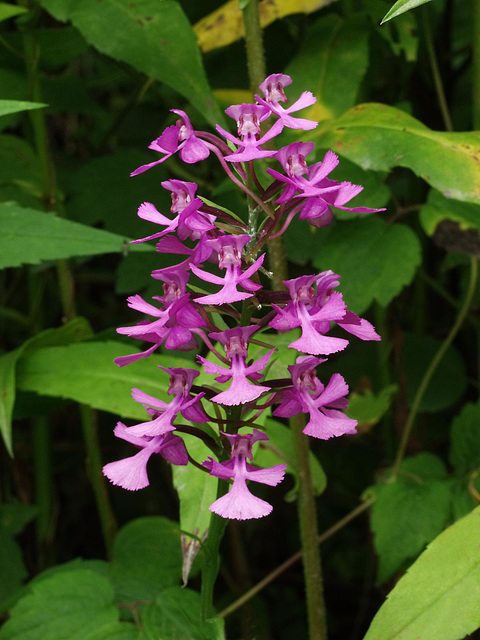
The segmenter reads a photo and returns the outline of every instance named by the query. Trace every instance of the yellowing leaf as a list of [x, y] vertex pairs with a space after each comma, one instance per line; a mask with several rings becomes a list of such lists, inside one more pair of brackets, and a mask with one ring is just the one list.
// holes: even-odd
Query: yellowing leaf
[[[194, 27], [200, 48], [204, 51], [209, 51], [232, 43], [244, 36], [243, 17], [237, 0], [230, 0], [218, 9], [201, 19]], [[261, 0], [259, 6], [261, 26], [264, 28], [276, 20], [294, 13], [312, 13], [336, 0]]]

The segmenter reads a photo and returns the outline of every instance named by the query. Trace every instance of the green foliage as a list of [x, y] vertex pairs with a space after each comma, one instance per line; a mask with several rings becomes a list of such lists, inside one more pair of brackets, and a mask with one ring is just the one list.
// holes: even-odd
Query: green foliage
[[397, 0], [391, 8], [384, 17], [382, 21], [382, 24], [408, 11], [421, 5], [431, 1], [432, 0]]
[[[9, 100], [0, 100], [0, 116], [24, 111], [34, 109], [42, 108], [47, 106], [46, 104], [30, 102], [23, 101]], [[12, 9], [16, 9], [21, 11], [22, 7], [11, 7]], [[0, 21], [1, 19], [1, 7], [0, 5]]]
[[480, 543], [480, 528], [479, 523], [480, 507], [470, 514], [449, 527], [434, 540], [395, 587], [375, 617], [366, 635], [364, 640], [413, 640], [419, 638], [423, 640], [461, 640], [480, 626], [480, 611], [478, 595], [480, 576], [478, 547]]

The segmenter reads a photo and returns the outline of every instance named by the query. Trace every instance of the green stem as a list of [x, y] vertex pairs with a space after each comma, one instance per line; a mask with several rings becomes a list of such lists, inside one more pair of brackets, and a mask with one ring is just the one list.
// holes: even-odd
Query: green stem
[[243, 10], [243, 18], [245, 33], [248, 73], [249, 73], [250, 87], [253, 94], [257, 92], [259, 86], [266, 77], [266, 68], [263, 42], [262, 29], [260, 23], [258, 0], [249, 0]]
[[473, 126], [475, 130], [480, 130], [480, 0], [473, 0], [472, 4], [473, 16], [473, 35], [472, 39], [473, 57], [473, 94], [472, 98], [473, 118]]
[[421, 9], [422, 20], [428, 55], [432, 72], [434, 84], [445, 128], [448, 131], [453, 131], [453, 127], [446, 98], [434, 46], [430, 25], [428, 8], [422, 5]]
[[48, 420], [43, 416], [37, 416], [33, 422], [33, 446], [35, 489], [35, 500], [38, 510], [38, 515], [36, 521], [36, 538], [38, 565], [36, 569], [43, 570], [52, 563], [52, 549], [50, 544], [52, 537], [53, 494], [52, 487], [51, 446]]
[[317, 522], [315, 500], [309, 462], [309, 449], [308, 438], [302, 433], [305, 425], [304, 414], [300, 414], [289, 419], [292, 432], [298, 472], [299, 491], [298, 496], [298, 510], [302, 548], [309, 631], [309, 640], [326, 640], [327, 635], [325, 606], [323, 592], [323, 583], [320, 560], [320, 552], [318, 542]]
[[468, 313], [476, 288], [478, 273], [478, 263], [476, 258], [472, 257], [471, 262], [470, 278], [465, 299], [454, 324], [445, 340], [440, 347], [430, 364], [417, 390], [402, 436], [392, 470], [392, 477], [397, 478], [401, 464], [405, 454], [410, 435], [424, 395], [433, 376], [448, 348], [453, 341], [461, 327]]
[[96, 412], [88, 406], [80, 405], [81, 420], [87, 455], [86, 462], [87, 473], [95, 495], [97, 508], [99, 515], [104, 542], [109, 557], [111, 557], [113, 549], [113, 542], [117, 528], [114, 515], [108, 498], [108, 494], [105, 479], [102, 472], [102, 465], [98, 435], [98, 428], [96, 416]]
[[[293, 565], [302, 558], [303, 553], [301, 549], [284, 562], [225, 609], [218, 613], [218, 617], [226, 617], [241, 607]], [[371, 497], [368, 499], [345, 516], [326, 531], [318, 536], [317, 542], [320, 544], [327, 540], [359, 515], [369, 509], [375, 500]]]
[[[216, 615], [213, 603], [214, 589], [220, 566], [220, 557], [219, 550], [227, 522], [228, 521], [213, 513], [211, 515], [207, 539], [203, 547], [205, 554], [205, 560], [202, 570], [201, 593], [201, 603], [202, 619], [206, 620]], [[217, 499], [224, 495], [228, 489], [228, 485], [225, 481], [219, 480], [218, 484]]]

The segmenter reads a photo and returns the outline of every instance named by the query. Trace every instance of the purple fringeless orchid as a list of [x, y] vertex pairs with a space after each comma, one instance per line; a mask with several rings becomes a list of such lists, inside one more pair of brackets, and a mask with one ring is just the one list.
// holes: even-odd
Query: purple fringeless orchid
[[309, 414], [309, 420], [303, 431], [304, 434], [321, 439], [356, 433], [357, 421], [346, 416], [342, 411], [348, 407], [348, 401], [345, 397], [348, 392], [348, 387], [343, 377], [339, 374], [334, 374], [327, 385], [323, 385], [317, 377], [315, 367], [327, 360], [309, 356], [299, 356], [295, 365], [288, 366], [293, 386], [280, 393], [281, 403], [273, 412], [273, 416], [286, 417], [291, 417], [301, 412]]
[[266, 107], [273, 113], [278, 116], [283, 125], [289, 128], [305, 130], [310, 130], [315, 128], [318, 124], [318, 122], [302, 118], [297, 118], [290, 115], [314, 104], [317, 100], [310, 91], [304, 91], [296, 102], [286, 109], [282, 107], [279, 103], [288, 101], [284, 91], [284, 86], [289, 86], [292, 82], [290, 76], [280, 73], [269, 75], [259, 87], [263, 93], [265, 98], [264, 100], [257, 95], [254, 96], [258, 103]]
[[264, 484], [275, 486], [283, 480], [287, 464], [280, 464], [267, 468], [258, 468], [248, 462], [252, 457], [252, 446], [255, 442], [268, 440], [267, 435], [255, 428], [251, 434], [237, 434], [233, 435], [221, 432], [229, 441], [231, 448], [231, 456], [229, 460], [220, 463], [211, 458], [202, 463], [210, 470], [210, 474], [223, 479], [233, 479], [233, 483], [228, 493], [219, 498], [209, 507], [211, 511], [224, 518], [242, 520], [259, 518], [268, 515], [272, 510], [272, 506], [267, 502], [253, 495], [249, 490], [246, 483], [247, 480]]

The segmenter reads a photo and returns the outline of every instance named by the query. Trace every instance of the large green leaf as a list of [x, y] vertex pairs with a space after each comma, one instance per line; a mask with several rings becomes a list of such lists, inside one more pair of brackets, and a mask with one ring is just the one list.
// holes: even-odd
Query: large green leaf
[[23, 101], [13, 100], [0, 100], [0, 116], [19, 112], [34, 109], [42, 108], [48, 106], [48, 105], [41, 103]]
[[143, 73], [170, 86], [190, 101], [213, 124], [220, 121], [222, 117], [206, 78], [195, 34], [179, 3], [174, 0], [140, 0], [136, 2], [123, 0], [42, 0], [41, 5], [60, 20], [70, 20], [88, 42], [102, 53], [129, 64]]
[[155, 365], [167, 367], [193, 367], [192, 361], [169, 354], [145, 358], [121, 368], [112, 363], [115, 358], [140, 351], [132, 347], [128, 347], [120, 342], [110, 341], [108, 342], [89, 342], [74, 344], [64, 347], [53, 347], [40, 350], [25, 357], [18, 363], [17, 376], [17, 386], [23, 390], [34, 391], [41, 394], [66, 398], [128, 418], [145, 419], [145, 408], [131, 398], [131, 388], [138, 388], [155, 397], [166, 399], [166, 394], [169, 384], [169, 374], [159, 370]]
[[480, 513], [480, 507], [448, 528], [437, 537], [397, 584], [375, 617], [366, 635], [364, 640], [447, 640], [461, 640], [476, 630], [480, 624]]
[[[0, 268], [18, 266], [22, 264], [37, 264], [44, 260], [52, 260], [77, 256], [100, 255], [106, 253], [121, 253], [128, 241], [122, 236], [67, 220], [53, 215], [22, 207], [14, 203], [0, 203]], [[126, 245], [132, 250], [150, 251], [153, 249], [143, 244]]]
[[477, 160], [480, 149], [480, 132], [456, 133], [433, 131], [404, 111], [382, 104], [368, 103], [359, 105], [349, 110], [340, 118], [320, 124], [318, 128], [306, 137], [317, 142], [323, 148], [330, 148], [366, 169], [389, 170], [397, 166], [407, 167], [446, 196], [454, 199], [480, 203], [480, 165]]
[[424, 453], [404, 461], [399, 478], [394, 482], [378, 482], [374, 489], [375, 499], [372, 509], [371, 527], [374, 533], [375, 549], [379, 558], [378, 569], [378, 581], [383, 582], [399, 569], [403, 569], [422, 552], [426, 544], [442, 531], [448, 521], [450, 514], [451, 491], [450, 484], [446, 477], [446, 472], [441, 461], [432, 454]]
[[355, 104], [360, 85], [368, 66], [368, 40], [369, 34], [364, 17], [356, 15], [347, 21], [332, 13], [315, 22], [308, 32], [302, 47], [285, 71], [294, 78], [294, 92], [309, 90], [317, 97], [317, 102], [305, 115], [314, 120], [322, 120], [340, 115]]
[[121, 529], [115, 540], [113, 558], [110, 569], [110, 576], [116, 592], [116, 598], [119, 602], [142, 600], [151, 600], [168, 587], [179, 584], [181, 576], [181, 564], [182, 566], [179, 529], [178, 524], [162, 517], [143, 517], [130, 522]]
[[339, 289], [343, 294], [349, 308], [356, 313], [362, 313], [375, 299], [384, 307], [411, 282], [421, 261], [421, 250], [418, 238], [409, 227], [399, 224], [388, 224], [381, 218], [371, 217], [337, 224], [310, 234], [305, 232], [305, 225], [296, 222], [289, 230], [286, 247], [289, 257], [295, 262], [305, 263], [306, 259], [310, 258], [314, 266], [321, 270], [332, 270], [342, 276]]
[[0, 2], [0, 22], [9, 18], [14, 17], [27, 12], [27, 8], [22, 6], [13, 6], [4, 2]]
[[8, 451], [12, 456], [12, 445], [11, 424], [13, 408], [15, 400], [15, 377], [17, 362], [25, 353], [31, 353], [36, 349], [53, 345], [62, 345], [86, 338], [91, 335], [91, 329], [84, 318], [77, 318], [62, 327], [55, 329], [48, 329], [39, 333], [23, 343], [19, 348], [0, 356], [0, 388], [2, 392], [0, 396], [0, 433]]
[[56, 574], [32, 586], [31, 592], [21, 599], [11, 612], [11, 617], [0, 629], [0, 640], [37, 640], [41, 639], [62, 640], [138, 640], [139, 634], [138, 630], [133, 624], [119, 621], [119, 613], [113, 602], [113, 589], [106, 578], [93, 571], [84, 568]]
[[142, 626], [147, 640], [156, 640], [160, 638], [164, 640], [224, 640], [223, 620], [219, 618], [213, 618], [209, 620], [203, 621], [201, 616], [200, 595], [196, 592], [189, 589], [183, 589], [179, 587], [171, 587], [163, 592], [154, 603], [147, 604], [142, 610], [141, 615]]

